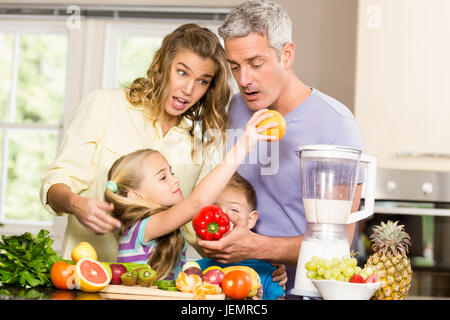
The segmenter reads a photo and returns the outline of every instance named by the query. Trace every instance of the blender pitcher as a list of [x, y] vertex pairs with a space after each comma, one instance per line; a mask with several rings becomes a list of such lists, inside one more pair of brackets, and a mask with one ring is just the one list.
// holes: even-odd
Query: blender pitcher
[[[336, 257], [341, 258], [350, 254], [346, 225], [365, 218], [374, 213], [374, 197], [376, 166], [375, 158], [362, 154], [361, 150], [349, 147], [330, 145], [312, 145], [300, 147], [296, 153], [300, 159], [303, 204], [307, 223], [297, 265], [296, 279], [293, 293], [304, 296], [320, 296], [311, 280], [307, 279], [304, 264], [314, 256], [326, 259]], [[364, 184], [365, 206], [364, 210], [351, 213], [353, 201], [358, 184]]]

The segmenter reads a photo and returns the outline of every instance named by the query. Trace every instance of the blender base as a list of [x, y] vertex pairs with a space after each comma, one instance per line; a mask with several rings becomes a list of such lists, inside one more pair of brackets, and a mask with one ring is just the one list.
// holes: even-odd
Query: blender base
[[317, 291], [311, 291], [307, 290], [299, 289], [292, 288], [290, 291], [290, 294], [297, 295], [297, 296], [314, 297], [321, 297], [320, 293]]
[[312, 297], [320, 297], [321, 295], [311, 280], [307, 278], [307, 271], [305, 268], [305, 263], [311, 260], [313, 256], [315, 256], [326, 259], [330, 259], [334, 257], [341, 258], [350, 254], [350, 250], [346, 232], [345, 225], [317, 224], [308, 224], [306, 230], [304, 238], [301, 245], [297, 266], [294, 287], [290, 292], [293, 294], [298, 295]]

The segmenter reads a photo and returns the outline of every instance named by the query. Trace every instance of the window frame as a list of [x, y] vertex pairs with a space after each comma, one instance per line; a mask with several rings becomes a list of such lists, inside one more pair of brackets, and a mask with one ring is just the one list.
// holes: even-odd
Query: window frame
[[[9, 144], [7, 142], [9, 132], [18, 130], [31, 131], [52, 131], [56, 133], [59, 139], [63, 133], [63, 118], [62, 116], [57, 124], [43, 123], [27, 123], [15, 122], [14, 113], [11, 113], [11, 108], [15, 109], [15, 105], [17, 84], [17, 74], [18, 44], [17, 37], [14, 41], [15, 50], [14, 48], [13, 65], [10, 100], [8, 104], [9, 113], [7, 121], [0, 121], [0, 128], [4, 133], [2, 139], [2, 157], [0, 195], [2, 200], [1, 209], [3, 210], [5, 202], [7, 177], [7, 165], [9, 153]], [[70, 47], [70, 36], [64, 22], [53, 19], [46, 20], [42, 19], [31, 20], [21, 17], [13, 18], [9, 16], [0, 22], [0, 33], [12, 33], [16, 38], [18, 35], [43, 34], [58, 34], [67, 35], [68, 51], [66, 61], [69, 61]], [[26, 221], [18, 220], [4, 220], [2, 211], [0, 215], [0, 233], [7, 235], [28, 232], [36, 234], [40, 229], [45, 228], [49, 230], [58, 247], [60, 247], [65, 229], [66, 218], [54, 216], [51, 222]], [[66, 81], [65, 92], [67, 96], [69, 74], [68, 73], [68, 64], [66, 64]], [[65, 115], [65, 100], [62, 106], [61, 115]]]

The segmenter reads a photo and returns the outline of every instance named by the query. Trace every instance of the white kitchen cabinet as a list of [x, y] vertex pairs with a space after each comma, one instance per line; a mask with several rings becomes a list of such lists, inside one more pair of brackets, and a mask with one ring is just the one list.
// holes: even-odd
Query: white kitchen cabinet
[[450, 0], [359, 0], [355, 100], [354, 111], [362, 132], [366, 153], [376, 156], [379, 167], [397, 169], [428, 170], [450, 171]]

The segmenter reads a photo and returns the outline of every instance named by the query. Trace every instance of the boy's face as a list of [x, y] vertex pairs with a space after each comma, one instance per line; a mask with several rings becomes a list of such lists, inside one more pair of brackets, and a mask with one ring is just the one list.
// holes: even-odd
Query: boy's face
[[[245, 195], [245, 192], [236, 188], [225, 188], [217, 198], [214, 204], [220, 207], [225, 213], [234, 212], [238, 214], [240, 218], [244, 220], [248, 224], [249, 229], [253, 228], [256, 223], [258, 214], [257, 215], [257, 211], [255, 211], [250, 208]], [[231, 223], [231, 229], [233, 226]]]

